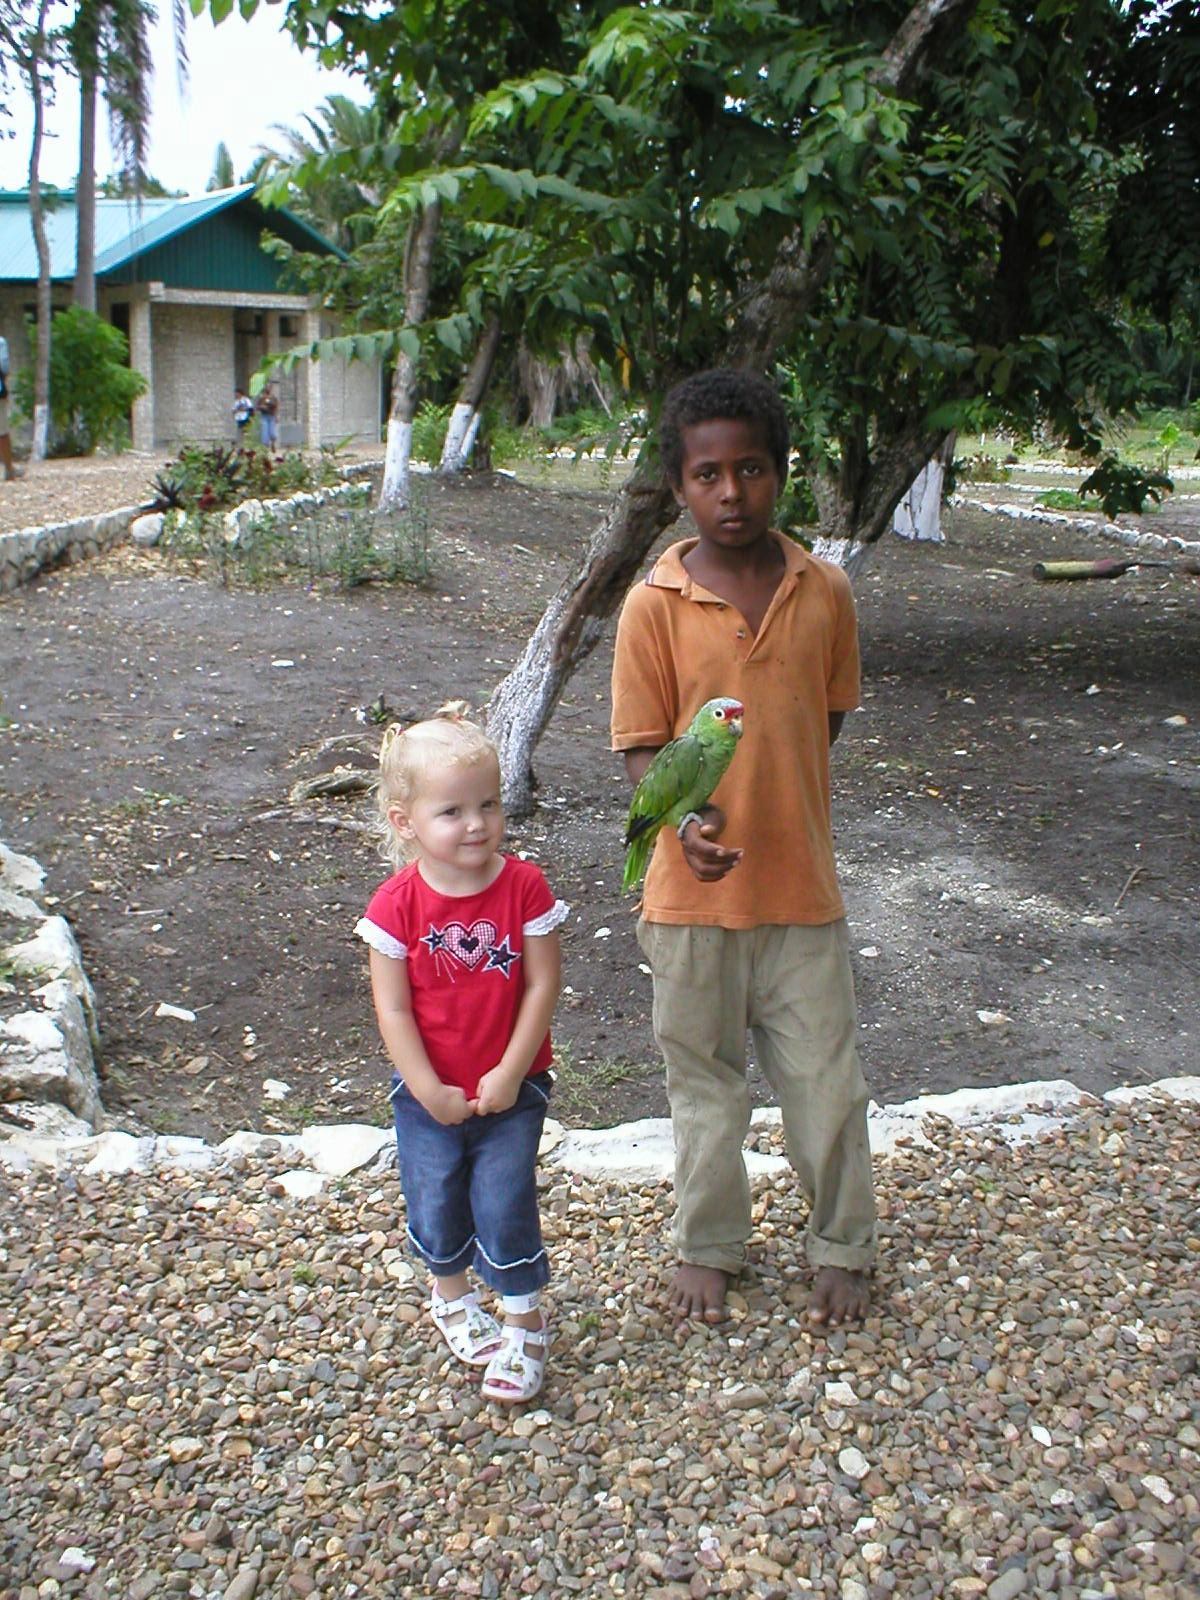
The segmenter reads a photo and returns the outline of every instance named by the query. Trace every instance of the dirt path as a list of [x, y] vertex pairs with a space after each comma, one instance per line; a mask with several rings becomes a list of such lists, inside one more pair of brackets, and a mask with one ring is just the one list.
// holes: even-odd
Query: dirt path
[[[550, 591], [576, 561], [602, 498], [494, 479], [434, 490], [434, 587], [422, 591], [234, 591], [127, 548], [91, 565], [56, 572], [0, 603], [0, 692], [10, 725], [0, 733], [0, 837], [42, 860], [98, 989], [106, 1101], [124, 1125], [222, 1135], [232, 1128], [380, 1117], [384, 1076], [353, 924], [382, 870], [362, 832], [359, 802], [286, 803], [305, 753], [332, 736], [366, 734], [355, 713], [382, 694], [399, 716], [417, 716], [452, 694], [480, 703], [513, 658]], [[1148, 567], [1111, 582], [1042, 586], [1029, 573], [1036, 558], [1103, 553], [1086, 537], [957, 510], [944, 547], [885, 544], [857, 583], [867, 694], [835, 753], [835, 825], [853, 936], [865, 1065], [876, 1097], [1057, 1075], [1093, 1088], [1194, 1070], [1200, 748], [1200, 581]], [[572, 684], [538, 755], [542, 808], [512, 841], [535, 855], [574, 910], [564, 939], [567, 986], [554, 1034], [563, 1056], [557, 1111], [566, 1121], [609, 1122], [665, 1110], [649, 1022], [650, 987], [618, 889], [624, 784], [606, 747], [608, 646], [602, 646]], [[160, 1001], [195, 1011], [195, 1024], [155, 1015]], [[289, 1084], [287, 1100], [263, 1103], [266, 1078]]]

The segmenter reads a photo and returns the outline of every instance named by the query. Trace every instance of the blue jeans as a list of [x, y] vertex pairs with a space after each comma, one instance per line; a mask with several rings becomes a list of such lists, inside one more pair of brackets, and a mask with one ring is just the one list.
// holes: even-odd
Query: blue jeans
[[408, 1213], [407, 1234], [413, 1249], [435, 1277], [449, 1278], [473, 1265], [482, 1281], [499, 1292], [514, 1295], [529, 1294], [549, 1282], [549, 1266], [541, 1235], [536, 1189], [537, 1157], [552, 1081], [548, 1071], [523, 1080], [515, 1105], [505, 1112], [473, 1117], [451, 1127], [435, 1121], [394, 1074], [391, 1092], [401, 1180]]

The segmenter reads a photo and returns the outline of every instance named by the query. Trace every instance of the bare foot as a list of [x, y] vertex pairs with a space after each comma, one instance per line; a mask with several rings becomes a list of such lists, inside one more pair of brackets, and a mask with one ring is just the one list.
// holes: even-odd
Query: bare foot
[[865, 1275], [828, 1264], [821, 1268], [815, 1277], [809, 1309], [809, 1320], [816, 1324], [836, 1328], [845, 1322], [861, 1320], [866, 1315], [869, 1305], [869, 1293]]
[[722, 1270], [691, 1263], [682, 1263], [672, 1286], [669, 1298], [669, 1306], [681, 1319], [700, 1318], [709, 1323], [717, 1323], [724, 1320], [726, 1294], [730, 1276]]

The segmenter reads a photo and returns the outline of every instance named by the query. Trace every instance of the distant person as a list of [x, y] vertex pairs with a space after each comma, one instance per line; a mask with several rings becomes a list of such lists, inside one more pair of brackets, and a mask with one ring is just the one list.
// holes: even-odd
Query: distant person
[[9, 409], [9, 383], [10, 363], [9, 350], [6, 340], [0, 335], [0, 462], [3, 466], [5, 480], [9, 481], [19, 476], [13, 458], [10, 432]]
[[757, 1062], [780, 1102], [788, 1156], [811, 1203], [805, 1246], [814, 1273], [810, 1321], [832, 1328], [867, 1313], [867, 1273], [875, 1254], [875, 1215], [865, 1084], [856, 1048], [856, 1017], [847, 930], [836, 876], [830, 814], [830, 747], [860, 695], [859, 653], [853, 600], [846, 574], [772, 528], [772, 516], [789, 468], [788, 418], [772, 384], [746, 371], [716, 370], [689, 377], [666, 396], [659, 426], [663, 469], [677, 501], [691, 513], [698, 535], [670, 546], [625, 599], [617, 631], [613, 671], [612, 742], [636, 785], [657, 750], [684, 732], [699, 706], [720, 695], [744, 704], [744, 731], [735, 760], [708, 804], [659, 835], [647, 875], [637, 937], [653, 972], [653, 1028], [663, 1056], [676, 1151], [675, 1237], [680, 1263], [668, 1299], [678, 1316], [722, 1320], [728, 1284], [742, 1269], [751, 1228], [751, 1198], [742, 1148], [751, 1117], [745, 1058], [747, 1030], [753, 1034]]
[[246, 429], [254, 414], [254, 403], [245, 391], [239, 387], [235, 389], [232, 410], [239, 443], [244, 441]]
[[[551, 1087], [549, 1026], [560, 988], [559, 927], [569, 913], [535, 864], [500, 852], [505, 829], [497, 752], [479, 728], [448, 706], [431, 720], [386, 730], [381, 748], [378, 803], [388, 854], [398, 869], [373, 896], [355, 931], [368, 943], [373, 998], [382, 1039], [394, 1066], [391, 1094], [409, 1242], [432, 1275], [431, 1318], [455, 1356], [466, 1365], [485, 1368], [482, 1393], [506, 1404], [530, 1399], [542, 1386], [551, 1334], [540, 1296], [550, 1274], [538, 1213], [535, 1166]], [[468, 1275], [471, 1268], [500, 1298], [502, 1325], [484, 1309]]]
[[268, 382], [264, 387], [259, 397], [257, 406], [260, 422], [260, 435], [263, 446], [268, 449], [275, 450], [278, 440], [278, 399], [274, 384]]

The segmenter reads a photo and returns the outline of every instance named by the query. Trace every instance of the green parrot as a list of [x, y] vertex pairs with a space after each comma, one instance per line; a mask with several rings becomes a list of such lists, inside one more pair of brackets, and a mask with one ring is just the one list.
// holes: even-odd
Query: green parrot
[[686, 731], [657, 751], [637, 786], [630, 807], [625, 841], [627, 848], [622, 889], [636, 888], [644, 874], [653, 842], [664, 824], [676, 829], [687, 813], [698, 810], [707, 802], [731, 762], [742, 731], [743, 705], [735, 699], [724, 697], [709, 700], [698, 711]]

